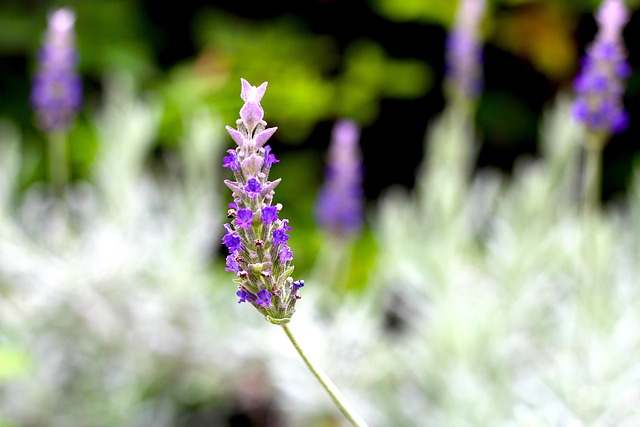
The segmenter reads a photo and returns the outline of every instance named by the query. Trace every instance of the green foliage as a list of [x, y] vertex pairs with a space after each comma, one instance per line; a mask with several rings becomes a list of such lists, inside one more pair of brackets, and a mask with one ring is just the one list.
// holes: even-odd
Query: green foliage
[[403, 0], [399, 1], [389, 0], [374, 0], [373, 5], [379, 13], [391, 20], [398, 21], [421, 20], [433, 21], [444, 24], [449, 24], [453, 19], [457, 5], [457, 1], [441, 0], [430, 0], [426, 1], [414, 0]]
[[25, 349], [14, 345], [2, 345], [0, 348], [0, 384], [23, 377], [32, 372], [32, 370], [30, 355]]
[[388, 58], [382, 48], [377, 44], [368, 40], [359, 40], [348, 47], [345, 53], [344, 73], [338, 78], [338, 104], [336, 111], [338, 117], [350, 117], [364, 124], [371, 123], [377, 118], [379, 111], [379, 105], [378, 100], [382, 98], [413, 98], [423, 95], [432, 87], [432, 74], [430, 68], [425, 64], [416, 60], [401, 60]]
[[157, 71], [148, 38], [143, 37], [144, 29], [141, 24], [141, 12], [136, 6], [135, 2], [120, 0], [110, 0], [98, 2], [79, 2], [74, 6], [77, 14], [77, 42], [80, 53], [80, 69], [96, 79], [100, 79], [104, 73], [113, 71], [126, 72], [134, 76], [140, 81], [148, 80]]
[[[209, 54], [204, 59], [211, 62], [220, 84], [217, 101], [233, 99], [240, 76], [252, 81], [268, 81], [270, 85], [269, 93], [263, 102], [269, 109], [272, 123], [286, 123], [277, 134], [289, 143], [301, 143], [319, 121], [350, 117], [364, 124], [371, 123], [378, 115], [379, 102], [383, 98], [412, 98], [424, 95], [432, 85], [430, 68], [424, 62], [408, 59], [390, 58], [378, 44], [368, 40], [359, 40], [346, 47], [342, 63], [337, 48], [329, 36], [309, 34], [299, 22], [285, 18], [271, 22], [258, 23], [245, 21], [218, 11], [200, 14], [196, 29], [203, 51]], [[224, 101], [220, 106], [224, 118], [235, 121], [234, 103]]]

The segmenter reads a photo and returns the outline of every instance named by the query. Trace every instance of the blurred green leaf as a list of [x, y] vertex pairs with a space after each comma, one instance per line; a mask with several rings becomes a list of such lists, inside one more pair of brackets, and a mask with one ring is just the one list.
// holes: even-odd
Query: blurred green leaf
[[387, 97], [396, 98], [416, 98], [425, 94], [431, 87], [433, 83], [433, 74], [430, 67], [422, 61], [404, 59], [406, 60], [390, 60], [386, 65], [386, 69], [384, 85], [384, 93]]
[[453, 19], [457, 5], [457, 1], [445, 0], [374, 0], [372, 3], [373, 8], [377, 10], [380, 14], [393, 21], [426, 21], [439, 23], [447, 26]]
[[77, 42], [80, 53], [80, 69], [99, 79], [107, 71], [117, 70], [129, 72], [140, 81], [147, 79], [155, 72], [156, 67], [148, 37], [144, 37], [142, 25], [143, 17], [135, 3], [123, 0], [110, 0], [98, 2], [79, 2], [74, 5], [77, 16], [76, 24]]
[[[28, 353], [20, 347], [5, 344], [0, 347], [0, 384], [8, 380], [21, 377], [29, 373], [31, 369], [31, 361]], [[0, 426], [2, 425], [2, 421], [0, 419]]]
[[478, 108], [478, 119], [486, 133], [492, 135], [492, 142], [505, 146], [513, 145], [515, 141], [530, 138], [534, 138], [537, 132], [536, 115], [522, 100], [515, 96], [503, 91], [487, 90], [483, 95]]
[[319, 121], [347, 117], [366, 125], [377, 118], [380, 101], [383, 97], [411, 98], [423, 95], [431, 87], [431, 72], [426, 64], [414, 59], [391, 58], [377, 42], [361, 39], [346, 46], [344, 55], [340, 56], [334, 41], [330, 37], [308, 33], [301, 23], [288, 17], [270, 22], [253, 22], [212, 10], [201, 15], [195, 27], [197, 36], [203, 46], [203, 52], [194, 67], [195, 78], [209, 78], [224, 87], [209, 87], [212, 97], [221, 109], [227, 123], [234, 121], [237, 117], [239, 80], [242, 76], [255, 86], [268, 80], [270, 89], [263, 101], [267, 121], [286, 124], [279, 132], [279, 138], [290, 143], [301, 143]]

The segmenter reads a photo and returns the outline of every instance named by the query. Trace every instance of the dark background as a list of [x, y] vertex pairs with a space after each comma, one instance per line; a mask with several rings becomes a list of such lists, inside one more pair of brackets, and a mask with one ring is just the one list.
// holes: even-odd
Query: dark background
[[[365, 193], [372, 201], [386, 188], [396, 183], [411, 188], [417, 167], [423, 158], [423, 139], [428, 123], [445, 105], [442, 90], [444, 46], [448, 24], [436, 20], [420, 19], [397, 21], [384, 16], [372, 6], [373, 2], [328, 0], [274, 2], [258, 7], [235, 1], [189, 1], [179, 3], [140, 0], [129, 2], [103, 2], [116, 5], [128, 14], [128, 22], [109, 22], [109, 15], [104, 17], [108, 35], [123, 33], [109, 42], [126, 50], [131, 38], [143, 46], [145, 66], [153, 68], [152, 79], [141, 78], [141, 88], [157, 89], [164, 84], [163, 77], [180, 64], [187, 63], [202, 54], [203, 47], [194, 34], [194, 23], [202, 12], [211, 7], [260, 25], [285, 17], [299, 23], [308, 33], [329, 36], [342, 55], [350, 44], [364, 37], [379, 44], [390, 58], [415, 59], [428, 64], [433, 75], [429, 90], [418, 96], [402, 99], [378, 95], [379, 112], [374, 120], [363, 124], [362, 145], [364, 150], [366, 175]], [[476, 117], [483, 143], [477, 161], [477, 167], [494, 166], [508, 173], [516, 159], [523, 155], [537, 155], [538, 121], [543, 110], [560, 90], [568, 89], [577, 70], [577, 59], [594, 36], [597, 28], [592, 14], [593, 1], [567, 1], [561, 2], [533, 2], [517, 5], [507, 1], [491, 3], [494, 25], [487, 38], [484, 54], [485, 90], [479, 102]], [[6, 28], [4, 47], [0, 61], [0, 115], [18, 122], [26, 135], [27, 145], [32, 143], [37, 151], [43, 148], [26, 101], [35, 64], [34, 55], [43, 33], [47, 12], [59, 2], [5, 0], [0, 11], [0, 18], [15, 25]], [[557, 9], [558, 4], [567, 20], [552, 31], [563, 32], [572, 44], [575, 60], [561, 72], [550, 75], [536, 65], [534, 56], [527, 49], [527, 40], [513, 42], [524, 49], [504, 48], [513, 41], [499, 31], [501, 21], [519, 19], [525, 22], [544, 21], [548, 9]], [[629, 129], [611, 140], [604, 153], [603, 198], [608, 199], [626, 191], [636, 153], [638, 102], [637, 50], [631, 44], [629, 59], [634, 72], [630, 80], [625, 102], [631, 117]], [[80, 40], [84, 33], [89, 31], [98, 38], [100, 29], [82, 28], [82, 18], [92, 10], [91, 2], [68, 2], [79, 8], [78, 28], [87, 105], [99, 98], [101, 73], [118, 64], [108, 64], [108, 58], [94, 59], [91, 45]], [[272, 142], [275, 152], [293, 153], [310, 150], [323, 157], [335, 117], [316, 119], [303, 141], [280, 140], [277, 133]], [[624, 32], [626, 41], [635, 40], [639, 29], [635, 13]], [[26, 183], [46, 178], [40, 168], [35, 167], [24, 179]], [[325, 70], [328, 79], [340, 73], [340, 67]], [[159, 147], [163, 145], [173, 137], [169, 134], [159, 137]], [[82, 177], [82, 167], [78, 167], [75, 175]], [[90, 163], [90, 155], [78, 161]], [[13, 29], [17, 34], [13, 40], [10, 34]], [[231, 78], [229, 88], [237, 86]]]
[[[286, 14], [294, 14], [306, 23], [311, 31], [320, 34], [329, 34], [343, 46], [363, 36], [378, 41], [391, 56], [418, 58], [430, 64], [435, 71], [436, 81], [441, 81], [444, 75], [443, 47], [446, 39], [446, 29], [437, 24], [390, 22], [371, 11], [366, 1], [327, 1], [307, 2], [285, 1], [277, 2], [268, 8], [246, 8], [242, 3], [231, 1], [216, 2], [216, 6], [238, 15], [257, 20], [271, 19]], [[377, 121], [363, 130], [363, 140], [374, 138], [377, 142], [375, 149], [365, 150], [366, 171], [385, 171], [385, 173], [368, 173], [365, 188], [368, 198], [373, 199], [386, 187], [396, 184], [412, 187], [415, 171], [423, 156], [422, 145], [406, 144], [402, 150], [402, 159], [390, 153], [402, 145], [397, 139], [396, 127], [401, 126], [407, 140], [420, 140], [424, 135], [426, 123], [444, 107], [444, 97], [437, 83], [432, 91], [417, 100], [381, 99], [381, 115]], [[570, 80], [554, 81], [535, 69], [528, 60], [488, 43], [485, 47], [485, 89], [490, 92], [506, 92], [522, 100], [530, 109], [530, 113], [537, 118], [559, 90], [571, 84]], [[180, 16], [176, 17], [171, 6], [147, 0], [143, 4], [153, 31], [159, 61], [164, 68], [195, 54], [196, 50], [188, 36], [191, 23], [198, 10], [206, 5], [207, 1], [193, 1], [181, 10]], [[494, 166], [506, 172], [510, 171], [515, 160], [522, 155], [537, 155], [537, 122], [532, 122], [518, 135], [502, 132], [487, 122], [513, 120], [510, 116], [485, 118], [497, 112], [486, 111], [492, 107], [481, 100], [478, 115], [480, 130], [485, 139], [477, 161], [477, 167]], [[637, 148], [635, 143], [638, 130], [635, 118], [639, 114], [637, 101], [627, 95], [625, 102], [631, 118], [629, 127], [623, 134], [614, 136], [604, 153], [603, 199], [608, 199], [626, 190]], [[576, 16], [577, 26], [574, 34], [580, 55], [598, 30], [592, 13], [584, 12]], [[305, 144], [321, 151], [326, 149], [332, 123], [320, 123]], [[625, 40], [636, 40], [638, 35], [637, 15], [633, 14], [624, 32]], [[633, 80], [637, 80], [637, 52], [629, 45], [629, 60], [634, 70]], [[498, 9], [506, 10], [535, 8], [535, 1], [533, 5], [517, 6], [497, 5]], [[161, 34], [178, 34], [177, 38], [167, 39]]]

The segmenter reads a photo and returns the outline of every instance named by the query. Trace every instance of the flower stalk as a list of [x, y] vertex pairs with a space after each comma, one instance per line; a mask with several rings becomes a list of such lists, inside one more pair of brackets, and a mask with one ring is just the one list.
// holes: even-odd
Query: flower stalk
[[600, 207], [601, 182], [602, 174], [602, 156], [604, 145], [604, 141], [601, 134], [590, 134], [586, 137], [591, 140], [585, 143], [585, 165], [583, 173], [583, 213], [585, 217], [593, 215], [599, 211]]
[[626, 129], [629, 120], [623, 104], [624, 84], [631, 72], [627, 59], [627, 54], [622, 37], [622, 31], [629, 18], [629, 13], [623, 0], [604, 0], [597, 12], [598, 32], [594, 41], [587, 47], [586, 54], [582, 61], [581, 71], [574, 81], [574, 88], [578, 96], [573, 105], [573, 114], [576, 120], [585, 126], [587, 133], [584, 143], [586, 160], [583, 178], [583, 209], [586, 215], [599, 209], [600, 200], [602, 151], [611, 136]]
[[75, 70], [78, 60], [78, 53], [75, 46], [75, 36], [74, 32], [75, 14], [72, 10], [65, 8], [55, 10], [49, 17], [47, 31], [44, 42], [38, 54], [38, 70], [34, 78], [30, 101], [36, 116], [38, 126], [46, 133], [49, 140], [49, 161], [50, 179], [55, 192], [61, 196], [68, 180], [67, 137], [68, 130], [82, 103], [82, 85], [80, 77]]
[[265, 143], [278, 128], [267, 128], [267, 123], [263, 120], [264, 111], [260, 103], [267, 87], [267, 81], [257, 87], [250, 85], [245, 79], [241, 79], [241, 97], [245, 102], [240, 111], [240, 119], [236, 121], [237, 129], [227, 126], [227, 130], [238, 146], [227, 151], [229, 155], [223, 159], [223, 167], [231, 169], [236, 181], [224, 180], [233, 194], [233, 202], [229, 204], [228, 216], [232, 221], [225, 226], [226, 232], [221, 241], [231, 253], [226, 257], [227, 270], [236, 274], [235, 282], [238, 286], [237, 295], [240, 303], [246, 302], [252, 305], [271, 323], [281, 326], [309, 369], [326, 390], [338, 407], [355, 427], [366, 426], [363, 420], [350, 406], [347, 401], [330, 379], [308, 358], [287, 326], [295, 309], [295, 304], [300, 298], [299, 289], [305, 285], [303, 280], [294, 280], [290, 277], [294, 269], [292, 264], [293, 253], [287, 244], [290, 228], [288, 219], [281, 219], [279, 215], [283, 207], [279, 203], [273, 204], [275, 189], [281, 179], [269, 181], [269, 173], [272, 165], [279, 162]]
[[60, 197], [62, 196], [67, 183], [69, 179], [67, 148], [67, 135], [63, 132], [52, 132], [48, 134], [49, 146], [49, 171], [51, 184], [56, 195]]
[[480, 28], [486, 8], [486, 0], [459, 0], [454, 23], [446, 41], [445, 60], [445, 80], [447, 93], [454, 103], [459, 104], [474, 103], [480, 95], [483, 86], [482, 73], [482, 61], [483, 57]]
[[367, 427], [367, 423], [357, 412], [337, 387], [325, 373], [311, 361], [299, 344], [289, 327], [285, 323], [282, 327], [287, 336], [305, 363], [308, 368], [328, 393], [335, 404], [354, 427]]

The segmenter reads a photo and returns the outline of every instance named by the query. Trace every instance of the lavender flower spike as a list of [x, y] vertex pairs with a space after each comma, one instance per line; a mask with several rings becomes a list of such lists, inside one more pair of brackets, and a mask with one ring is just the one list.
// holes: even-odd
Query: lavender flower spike
[[574, 87], [578, 95], [573, 107], [574, 117], [594, 133], [613, 134], [624, 130], [628, 124], [628, 116], [623, 106], [622, 99], [624, 91], [624, 82], [631, 72], [627, 59], [627, 54], [622, 37], [622, 29], [629, 19], [629, 14], [623, 0], [603, 0], [596, 17], [599, 27], [595, 40], [587, 47], [586, 54], [582, 61], [581, 71], [574, 82]]
[[74, 33], [75, 13], [69, 9], [63, 8], [55, 10], [48, 18], [48, 28], [44, 43], [39, 52], [39, 68], [35, 76], [30, 100], [33, 109], [35, 110], [39, 127], [46, 132], [67, 130], [82, 103], [82, 84], [79, 75], [74, 71], [79, 57], [74, 44]]
[[479, 39], [479, 28], [486, 7], [485, 0], [459, 0], [458, 7], [453, 27], [450, 32], [446, 42], [445, 58], [446, 68], [446, 79], [448, 87], [456, 97], [472, 101], [478, 97], [483, 86], [482, 77], [482, 48]]
[[363, 223], [364, 211], [364, 196], [362, 186], [363, 171], [362, 156], [358, 143], [360, 135], [360, 129], [355, 122], [348, 120], [340, 120], [334, 125], [329, 153], [329, 162], [325, 174], [325, 182], [320, 191], [316, 203], [316, 217], [320, 226], [334, 235], [343, 238], [351, 236], [359, 231]]
[[290, 277], [294, 269], [292, 264], [293, 254], [286, 243], [289, 238], [287, 232], [291, 229], [287, 219], [282, 219], [278, 216], [282, 208], [281, 204], [272, 205], [275, 188], [281, 179], [269, 181], [270, 167], [278, 161], [271, 152], [271, 147], [263, 145], [277, 128], [266, 128], [267, 124], [263, 119], [264, 111], [260, 103], [267, 87], [266, 82], [257, 87], [252, 86], [242, 78], [241, 97], [245, 102], [240, 111], [240, 118], [237, 122], [237, 130], [227, 126], [227, 130], [238, 146], [223, 159], [223, 166], [230, 169], [236, 181], [225, 180], [225, 184], [232, 190], [234, 202], [229, 212], [232, 221], [226, 225], [222, 243], [227, 246], [230, 254], [227, 258], [227, 270], [236, 273], [238, 303], [249, 302], [272, 323], [283, 325], [289, 322], [295, 310], [296, 301], [300, 299], [298, 282]]

